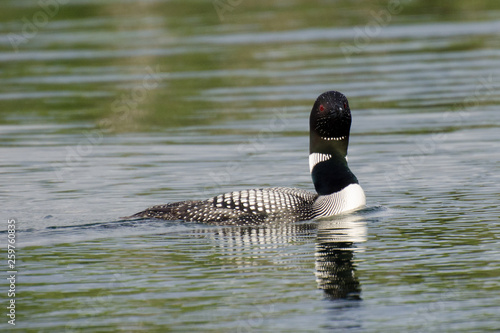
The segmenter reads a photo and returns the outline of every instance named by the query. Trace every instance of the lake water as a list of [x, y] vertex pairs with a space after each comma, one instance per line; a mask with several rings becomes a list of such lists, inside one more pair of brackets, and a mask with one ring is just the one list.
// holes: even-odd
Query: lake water
[[[7, 323], [9, 309], [7, 251], [3, 251], [2, 331], [43, 332], [331, 332], [480, 332], [500, 330], [500, 90], [500, 4], [495, 0], [435, 2], [427, 1], [273, 1], [103, 1], [91, 0], [38, 2], [3, 0], [0, 16], [0, 193], [2, 205], [1, 244], [6, 249], [8, 221], [16, 221], [15, 327]], [[313, 190], [308, 168], [308, 116], [316, 96], [327, 90], [339, 90], [349, 98], [353, 119], [348, 162], [366, 192], [368, 207], [361, 211], [324, 220], [256, 227], [217, 227], [194, 223], [119, 219], [155, 204], [203, 198], [234, 190], [281, 185]]]

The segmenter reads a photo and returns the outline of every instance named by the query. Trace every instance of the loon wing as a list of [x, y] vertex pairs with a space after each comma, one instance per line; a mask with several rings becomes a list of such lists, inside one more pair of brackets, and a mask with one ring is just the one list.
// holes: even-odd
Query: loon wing
[[314, 193], [299, 189], [280, 187], [274, 187], [231, 192], [219, 195], [204, 201], [186, 201], [154, 206], [131, 216], [131, 218], [156, 218], [168, 220], [178, 220], [202, 222], [217, 224], [257, 224], [281, 220], [292, 221], [306, 220], [313, 217], [312, 206], [318, 195]]

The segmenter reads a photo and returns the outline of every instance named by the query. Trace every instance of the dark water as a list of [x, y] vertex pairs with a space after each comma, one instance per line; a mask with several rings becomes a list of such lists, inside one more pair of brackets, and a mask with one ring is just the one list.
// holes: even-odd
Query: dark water
[[[271, 332], [444, 332], [494, 331], [500, 329], [500, 221], [500, 109], [500, 6], [497, 1], [456, 1], [437, 4], [431, 1], [359, 2], [141, 1], [52, 1], [50, 6], [26, 1], [3, 1], [0, 16], [0, 119], [2, 244], [8, 244], [7, 220], [16, 220], [16, 326], [8, 325], [4, 309], [0, 329], [27, 332], [137, 332], [142, 331]], [[308, 170], [308, 115], [316, 95], [333, 88], [347, 94], [353, 115], [349, 163], [367, 193], [368, 209], [326, 220], [256, 227], [213, 227], [200, 224], [157, 221], [125, 221], [119, 219], [154, 204], [190, 199], [201, 199], [227, 191], [270, 186], [285, 186], [313, 189]], [[3, 279], [2, 308], [8, 305], [8, 283]], [[7, 276], [7, 251], [3, 252], [3, 277]]]

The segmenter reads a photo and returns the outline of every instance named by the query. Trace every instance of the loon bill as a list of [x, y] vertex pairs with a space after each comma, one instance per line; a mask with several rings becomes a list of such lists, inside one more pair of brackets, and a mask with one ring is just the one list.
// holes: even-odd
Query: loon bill
[[186, 201], [154, 206], [131, 216], [128, 218], [151, 218], [200, 222], [222, 225], [240, 225], [259, 224], [276, 221], [285, 221], [290, 222], [330, 216], [364, 207], [366, 203], [365, 195], [355, 176], [348, 167], [347, 154], [351, 121], [351, 115], [347, 98], [342, 93], [335, 91], [329, 91], [320, 95], [315, 102], [310, 115], [310, 152], [309, 159], [310, 169], [316, 193], [294, 188], [278, 187], [255, 189], [225, 193], [203, 201]]

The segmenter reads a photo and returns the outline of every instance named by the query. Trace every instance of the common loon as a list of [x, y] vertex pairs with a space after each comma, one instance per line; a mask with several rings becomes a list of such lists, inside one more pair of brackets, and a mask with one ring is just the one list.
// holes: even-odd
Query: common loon
[[278, 187], [254, 189], [225, 193], [203, 201], [186, 201], [154, 206], [129, 217], [132, 218], [155, 218], [169, 220], [178, 220], [200, 222], [222, 225], [244, 225], [259, 224], [276, 221], [283, 221], [292, 222], [330, 216], [361, 208], [366, 204], [365, 195], [355, 176], [348, 167], [347, 154], [351, 122], [351, 115], [347, 98], [342, 93], [335, 91], [329, 91], [320, 95], [315, 101], [310, 116], [310, 151], [309, 160], [310, 170], [315, 188], [317, 193], [295, 188]]

